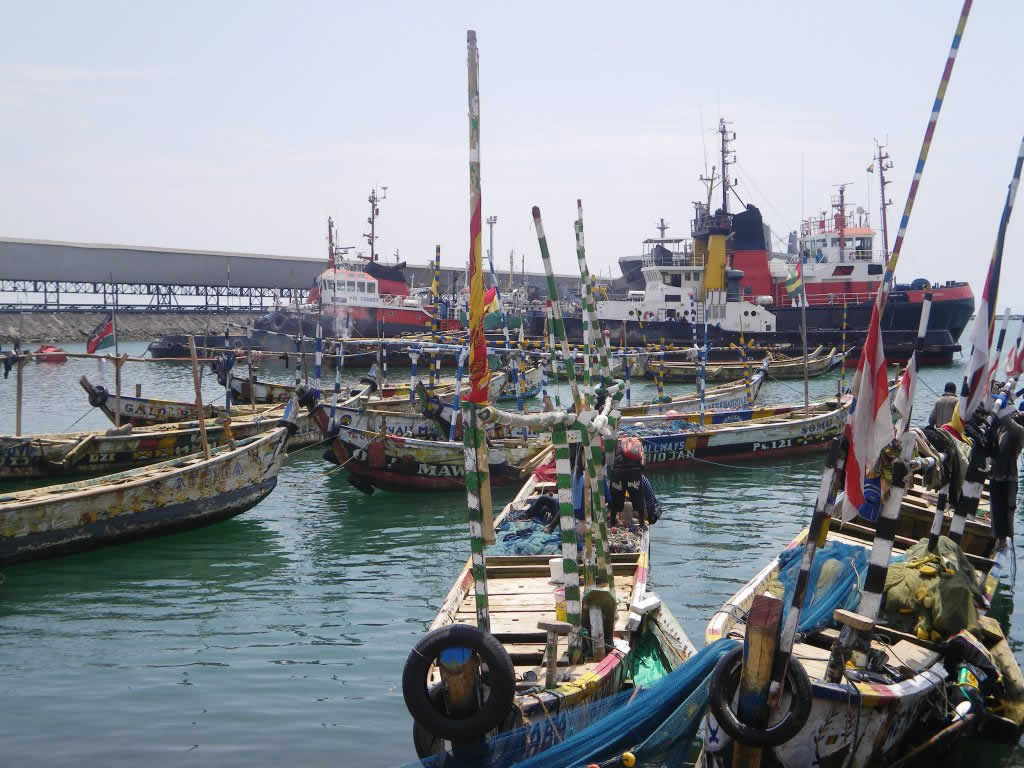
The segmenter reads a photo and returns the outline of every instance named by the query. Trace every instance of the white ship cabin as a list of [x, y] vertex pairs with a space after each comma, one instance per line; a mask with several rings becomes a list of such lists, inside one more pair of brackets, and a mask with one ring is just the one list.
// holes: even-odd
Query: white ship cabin
[[809, 304], [838, 303], [858, 303], [870, 300], [874, 295], [884, 270], [883, 262], [875, 257], [874, 246], [877, 241], [877, 232], [871, 228], [864, 214], [848, 215], [841, 231], [839, 225], [842, 220], [839, 214], [827, 217], [824, 213], [801, 223], [799, 256], [791, 255], [784, 259], [773, 257], [770, 261], [770, 275], [773, 282], [774, 300], [778, 306], [786, 306], [792, 303], [785, 293], [783, 283], [796, 260], [801, 260], [805, 287]]
[[326, 306], [336, 305], [377, 306], [380, 302], [376, 279], [364, 272], [341, 269], [328, 269], [321, 273], [317, 280], [322, 303]]
[[625, 300], [617, 299], [595, 302], [599, 320], [614, 321], [632, 320], [646, 322], [687, 321], [704, 324], [706, 308], [708, 323], [728, 329], [769, 332], [774, 329], [775, 318], [759, 304], [739, 300], [738, 292], [728, 301], [728, 290], [709, 290], [703, 300], [705, 264], [704, 257], [694, 253], [692, 240], [679, 238], [654, 238], [643, 241], [642, 272], [645, 283], [645, 291], [630, 290]]

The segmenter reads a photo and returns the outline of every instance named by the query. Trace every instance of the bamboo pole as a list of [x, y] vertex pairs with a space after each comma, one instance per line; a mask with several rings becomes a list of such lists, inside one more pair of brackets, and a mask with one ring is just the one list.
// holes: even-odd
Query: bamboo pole
[[463, 405], [463, 430], [466, 471], [467, 504], [478, 629], [490, 632], [489, 600], [487, 584], [485, 545], [494, 542], [489, 475], [486, 440], [478, 418], [478, 408], [487, 401], [489, 374], [487, 366], [486, 343], [483, 326], [483, 286], [481, 258], [482, 219], [481, 214], [479, 62], [475, 30], [467, 30], [467, 43], [470, 195], [469, 313], [469, 357], [470, 391]]
[[197, 413], [197, 419], [199, 423], [201, 442], [205, 458], [209, 459], [211, 454], [207, 437], [202, 397], [200, 376], [195, 344], [193, 335], [189, 335], [189, 343], [191, 356], [192, 370], [195, 393], [195, 398]]
[[115, 428], [120, 428], [121, 424], [121, 368], [125, 361], [119, 356], [114, 358], [115, 372]]
[[17, 356], [16, 387], [16, 436], [22, 435], [22, 415], [23, 393], [23, 370], [24, 366], [27, 361], [27, 357], [20, 354], [20, 350], [16, 351]]

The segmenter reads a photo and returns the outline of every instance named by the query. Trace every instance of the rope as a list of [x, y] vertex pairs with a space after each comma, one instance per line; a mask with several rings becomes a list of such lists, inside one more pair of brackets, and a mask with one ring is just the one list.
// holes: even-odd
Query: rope
[[90, 408], [85, 411], [79, 418], [63, 431], [66, 433], [71, 431], [73, 427], [77, 425], [80, 422], [94, 409], [91, 405]]

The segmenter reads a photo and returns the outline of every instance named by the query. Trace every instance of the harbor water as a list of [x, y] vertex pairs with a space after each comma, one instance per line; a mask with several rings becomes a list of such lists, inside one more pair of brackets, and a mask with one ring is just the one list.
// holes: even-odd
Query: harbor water
[[[410, 648], [426, 630], [468, 553], [465, 495], [459, 492], [363, 494], [322, 459], [319, 444], [288, 457], [273, 495], [244, 515], [203, 529], [4, 569], [0, 589], [0, 718], [3, 723], [3, 764], [14, 766], [370, 766], [400, 765], [413, 759], [411, 721], [401, 697], [401, 671]], [[822, 455], [750, 464], [703, 464], [692, 470], [650, 476], [665, 512], [653, 533], [652, 584], [698, 646], [712, 613], [807, 523], [823, 465]], [[113, 390], [113, 365], [95, 360], [71, 360], [64, 364], [30, 364], [24, 369], [24, 433], [110, 427], [100, 412], [89, 407], [77, 380], [84, 374]], [[133, 393], [138, 382], [144, 396], [191, 400], [193, 389], [190, 367], [179, 363], [128, 363], [123, 370], [124, 392]], [[945, 381], [961, 381], [964, 361], [922, 370], [914, 422], [925, 420]], [[1003, 588], [994, 608], [1020, 661], [1024, 662], [1024, 612]], [[1022, 748], [974, 746], [962, 765], [1024, 765]], [[795, 402], [803, 399], [802, 383], [768, 381], [761, 402]], [[1, 382], [0, 431], [14, 433], [15, 377]], [[835, 374], [810, 381], [811, 400], [836, 392]], [[223, 400], [223, 390], [208, 373], [203, 387], [206, 400]], [[633, 381], [634, 401], [654, 395], [649, 382]], [[267, 376], [285, 382], [293, 375], [277, 362]], [[140, 355], [146, 345], [129, 342], [121, 350]], [[496, 489], [496, 507], [516, 489]], [[353, 382], [361, 371], [346, 371], [346, 381]], [[394, 380], [408, 372], [392, 370]]]

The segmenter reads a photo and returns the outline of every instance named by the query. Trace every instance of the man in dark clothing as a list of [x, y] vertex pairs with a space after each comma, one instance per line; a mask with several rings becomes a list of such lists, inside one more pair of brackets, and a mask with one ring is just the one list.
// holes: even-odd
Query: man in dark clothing
[[943, 395], [938, 398], [934, 406], [928, 421], [928, 426], [939, 427], [951, 421], [954, 409], [958, 400], [956, 393], [956, 385], [952, 382], [948, 382], [945, 386]]
[[1024, 444], [1024, 411], [1004, 415], [995, 425], [995, 450], [993, 454], [990, 478], [989, 482], [992, 524], [997, 550], [1005, 547], [1008, 539], [1013, 535], [1013, 518], [1018, 488], [1018, 460]]

